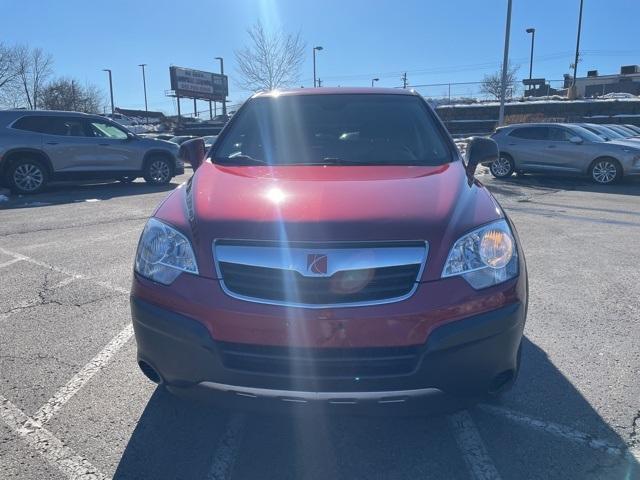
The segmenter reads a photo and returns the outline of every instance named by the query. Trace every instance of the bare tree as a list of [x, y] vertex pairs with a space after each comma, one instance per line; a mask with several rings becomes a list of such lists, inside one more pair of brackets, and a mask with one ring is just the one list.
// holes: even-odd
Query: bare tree
[[16, 47], [10, 47], [0, 42], [0, 90], [7, 86], [16, 80], [17, 76], [16, 55]]
[[[487, 95], [496, 99], [500, 99], [501, 95], [502, 77], [502, 64], [497, 72], [490, 74], [484, 76], [480, 89], [481, 93]], [[512, 98], [517, 86], [517, 80], [516, 76], [520, 66], [509, 63], [507, 69], [506, 88], [505, 92], [507, 98]]]
[[259, 21], [247, 30], [250, 42], [247, 46], [235, 51], [235, 56], [238, 67], [238, 73], [240, 78], [239, 85], [244, 89], [252, 91], [265, 90], [271, 90], [296, 84], [299, 78], [300, 69], [303, 62], [306, 44], [302, 40], [299, 33], [294, 35], [281, 32], [268, 33]]
[[51, 82], [44, 87], [41, 94], [41, 100], [40, 104], [42, 108], [50, 110], [57, 110], [76, 111], [88, 113], [95, 113], [99, 112], [103, 97], [102, 92], [94, 85], [81, 86], [76, 80], [68, 78], [61, 78]]
[[46, 82], [52, 73], [53, 57], [39, 48], [32, 49], [27, 46], [21, 46], [16, 48], [16, 61], [18, 78], [22, 88], [25, 101], [30, 109], [35, 109], [38, 107], [40, 94]]

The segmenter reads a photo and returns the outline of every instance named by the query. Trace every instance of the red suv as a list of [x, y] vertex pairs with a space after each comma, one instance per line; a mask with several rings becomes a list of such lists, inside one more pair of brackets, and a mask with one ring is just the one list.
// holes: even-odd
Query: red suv
[[311, 403], [326, 406], [351, 404], [372, 405], [403, 404], [425, 405], [424, 400], [501, 392], [513, 382], [518, 371], [528, 292], [525, 261], [514, 226], [495, 199], [473, 176], [477, 164], [497, 159], [498, 151], [494, 140], [476, 137], [469, 146], [465, 163], [438, 117], [420, 96], [407, 90], [324, 88], [259, 93], [248, 100], [227, 125], [205, 158], [201, 139], [183, 144], [182, 151], [196, 171], [190, 180], [167, 197], [147, 223], [138, 246], [130, 301], [141, 370], [152, 380], [177, 393], [206, 392], [238, 402]]

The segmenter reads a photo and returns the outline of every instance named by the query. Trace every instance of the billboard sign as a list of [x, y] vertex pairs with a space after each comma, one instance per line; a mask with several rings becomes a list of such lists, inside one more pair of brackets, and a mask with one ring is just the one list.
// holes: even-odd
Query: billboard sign
[[170, 74], [171, 88], [177, 96], [207, 100], [223, 101], [228, 95], [228, 77], [225, 75], [180, 67], [170, 66]]

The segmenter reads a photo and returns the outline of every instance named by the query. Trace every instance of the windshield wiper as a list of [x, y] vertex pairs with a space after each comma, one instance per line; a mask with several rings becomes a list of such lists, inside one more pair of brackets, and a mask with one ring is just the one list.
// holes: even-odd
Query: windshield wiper
[[341, 165], [347, 164], [352, 165], [371, 165], [375, 164], [370, 161], [355, 160], [339, 158], [340, 157], [326, 157], [322, 159], [322, 163], [325, 163]]
[[268, 165], [267, 161], [260, 159], [255, 158], [248, 155], [235, 155], [231, 157], [216, 157], [214, 160], [217, 162], [230, 162], [237, 161], [257, 164], [264, 165]]

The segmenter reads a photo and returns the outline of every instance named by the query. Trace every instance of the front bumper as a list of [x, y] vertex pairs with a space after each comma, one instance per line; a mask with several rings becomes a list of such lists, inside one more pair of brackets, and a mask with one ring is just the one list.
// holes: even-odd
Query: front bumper
[[[258, 399], [273, 403], [308, 403], [332, 405], [416, 403], [444, 394], [463, 396], [483, 394], [497, 387], [496, 381], [514, 375], [517, 369], [517, 358], [526, 316], [526, 305], [519, 301], [488, 312], [447, 323], [432, 331], [424, 344], [407, 347], [364, 349], [343, 349], [346, 357], [352, 352], [362, 351], [371, 356], [369, 364], [379, 366], [381, 370], [367, 369], [367, 362], [361, 362], [362, 367], [355, 367], [349, 358], [345, 358], [344, 369], [336, 368], [324, 368], [332, 361], [323, 356], [327, 351], [338, 352], [342, 349], [294, 349], [286, 347], [249, 347], [214, 340], [206, 327], [198, 321], [132, 296], [131, 301], [132, 318], [138, 347], [138, 360], [155, 370], [167, 386], [183, 393], [195, 391], [237, 404]], [[235, 362], [229, 360], [229, 351], [233, 352]], [[400, 363], [400, 359], [410, 359], [412, 363]], [[288, 357], [291, 367], [285, 368]], [[325, 373], [313, 375], [317, 370]]]

